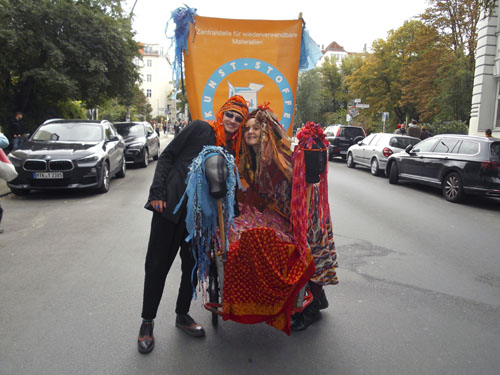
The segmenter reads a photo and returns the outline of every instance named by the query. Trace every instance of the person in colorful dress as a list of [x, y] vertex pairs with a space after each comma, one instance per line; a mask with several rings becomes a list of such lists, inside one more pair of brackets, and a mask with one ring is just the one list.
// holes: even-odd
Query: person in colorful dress
[[[290, 139], [272, 111], [268, 106], [262, 106], [249, 114], [243, 133], [242, 151], [239, 166], [240, 173], [246, 186], [245, 192], [239, 198], [241, 215], [234, 220], [234, 227], [229, 236], [230, 242], [237, 241], [240, 235], [249, 228], [264, 227], [274, 229], [279, 239], [286, 242], [297, 243], [296, 233], [290, 230], [291, 218], [295, 215], [292, 209], [301, 210], [299, 206], [293, 207], [292, 190], [296, 186], [295, 194], [306, 197], [306, 191], [299, 191], [306, 183], [294, 183], [293, 179], [306, 181], [302, 170], [294, 175], [294, 169]], [[313, 301], [301, 314], [296, 314], [291, 326], [291, 330], [302, 330], [321, 318], [320, 310], [329, 307], [322, 286], [338, 283], [336, 272], [336, 255], [328, 207], [321, 209], [321, 204], [325, 205], [325, 197], [321, 195], [319, 186], [311, 186], [312, 191], [308, 217], [310, 223], [306, 236], [306, 243], [299, 247], [299, 251], [312, 253], [316, 270], [309, 283], [309, 287], [314, 297]], [[326, 185], [326, 168], [322, 173], [322, 186]], [[303, 159], [300, 159], [299, 167], [303, 168]], [[312, 138], [317, 139], [316, 133]]]

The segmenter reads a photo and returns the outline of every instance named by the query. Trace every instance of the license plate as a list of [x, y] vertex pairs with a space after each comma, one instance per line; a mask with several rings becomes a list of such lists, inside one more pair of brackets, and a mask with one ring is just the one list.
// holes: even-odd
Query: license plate
[[62, 179], [63, 177], [63, 172], [36, 172], [34, 173], [33, 174], [33, 178], [36, 179]]
[[340, 153], [341, 154], [346, 154], [347, 151], [345, 151], [341, 150]]

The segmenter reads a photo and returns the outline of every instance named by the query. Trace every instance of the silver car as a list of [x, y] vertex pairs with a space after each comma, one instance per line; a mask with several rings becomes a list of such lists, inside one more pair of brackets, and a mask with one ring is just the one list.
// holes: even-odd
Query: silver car
[[349, 147], [347, 154], [347, 167], [353, 168], [357, 165], [359, 165], [370, 168], [372, 175], [376, 176], [380, 174], [380, 172], [385, 170], [388, 157], [394, 153], [397, 153], [404, 150], [409, 144], [414, 145], [420, 141], [420, 139], [404, 135], [381, 133], [373, 133], [357, 143]]

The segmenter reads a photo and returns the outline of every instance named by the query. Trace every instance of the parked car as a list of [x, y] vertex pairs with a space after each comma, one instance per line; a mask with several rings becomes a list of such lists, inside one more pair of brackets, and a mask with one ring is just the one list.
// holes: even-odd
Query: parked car
[[420, 142], [414, 146], [410, 145], [404, 151], [390, 156], [387, 163], [386, 170], [391, 184], [395, 184], [402, 180], [406, 180], [440, 188], [447, 201], [456, 202], [463, 200], [466, 194], [481, 194], [500, 197], [500, 139], [462, 135], [437, 135]]
[[370, 168], [372, 175], [379, 175], [381, 171], [385, 171], [387, 160], [390, 155], [403, 151], [409, 145], [414, 145], [421, 141], [419, 138], [396, 134], [378, 133], [373, 133], [357, 143], [349, 147], [347, 154], [347, 167], [352, 168], [359, 165]]
[[329, 161], [333, 159], [333, 157], [339, 156], [343, 159], [346, 159], [347, 151], [349, 147], [363, 139], [366, 135], [364, 130], [362, 127], [336, 124], [338, 125], [331, 125], [326, 127], [325, 132], [326, 139], [329, 141], [328, 152]]
[[110, 187], [110, 179], [114, 176], [125, 177], [126, 167], [124, 152], [125, 144], [110, 121], [65, 120], [57, 119], [44, 122], [19, 148], [8, 155], [20, 176], [8, 183], [10, 190], [17, 195], [23, 195], [28, 193], [32, 190], [94, 188], [101, 193], [106, 193]]
[[118, 132], [124, 139], [125, 145], [126, 145], [125, 154], [126, 161], [130, 163], [138, 164], [144, 167], [147, 167], [151, 158], [158, 160], [160, 153], [160, 141], [158, 135], [150, 124], [146, 122], [119, 122], [114, 124]]

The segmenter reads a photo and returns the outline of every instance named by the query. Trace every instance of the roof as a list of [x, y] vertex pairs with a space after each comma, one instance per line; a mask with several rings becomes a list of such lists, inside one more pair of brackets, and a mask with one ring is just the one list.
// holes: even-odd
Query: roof
[[347, 53], [344, 48], [337, 43], [338, 42], [333, 41], [322, 51], [324, 55], [324, 53], [330, 51], [345, 52]]

